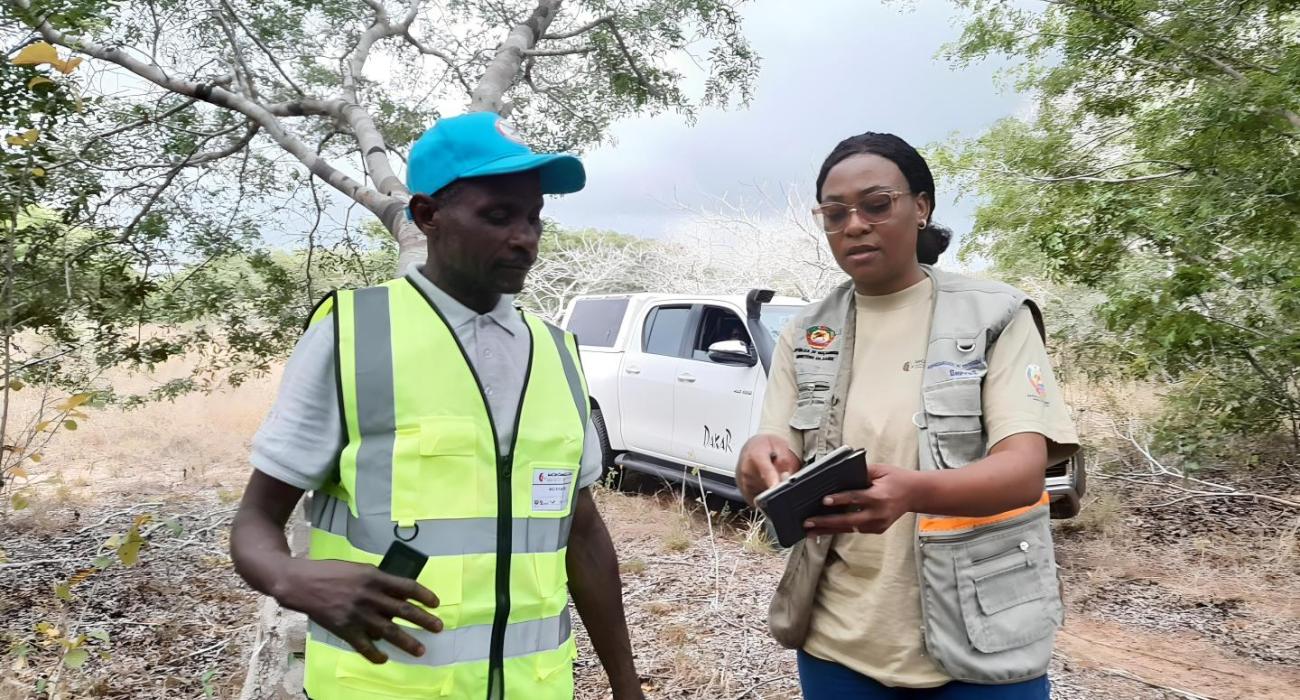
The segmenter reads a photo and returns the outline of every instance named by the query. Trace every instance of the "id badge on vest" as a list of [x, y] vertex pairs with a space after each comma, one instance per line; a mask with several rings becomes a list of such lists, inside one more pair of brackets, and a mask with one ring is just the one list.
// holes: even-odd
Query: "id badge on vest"
[[568, 469], [542, 466], [533, 468], [531, 499], [533, 512], [556, 513], [567, 511], [569, 506], [570, 489], [576, 474], [573, 469]]

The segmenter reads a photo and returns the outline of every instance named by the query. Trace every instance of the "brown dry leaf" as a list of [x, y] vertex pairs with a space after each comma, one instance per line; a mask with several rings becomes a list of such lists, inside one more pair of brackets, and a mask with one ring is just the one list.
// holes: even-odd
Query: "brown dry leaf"
[[64, 75], [68, 75], [82, 63], [84, 59], [79, 57], [74, 57], [63, 61], [60, 61], [54, 64], [57, 70]]

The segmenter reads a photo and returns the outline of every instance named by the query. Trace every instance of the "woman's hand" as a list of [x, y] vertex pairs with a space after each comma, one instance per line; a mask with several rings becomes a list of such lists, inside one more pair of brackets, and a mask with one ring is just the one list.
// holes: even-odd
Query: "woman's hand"
[[879, 534], [884, 532], [906, 513], [914, 511], [919, 491], [923, 484], [920, 473], [885, 464], [871, 464], [867, 467], [872, 482], [868, 489], [848, 491], [830, 495], [824, 499], [824, 504], [831, 507], [846, 508], [852, 512], [814, 517], [805, 522], [805, 528], [809, 536], [855, 533]]
[[737, 484], [747, 503], [753, 507], [756, 496], [800, 469], [803, 464], [784, 438], [771, 435], [759, 434], [748, 440], [742, 448], [736, 473]]

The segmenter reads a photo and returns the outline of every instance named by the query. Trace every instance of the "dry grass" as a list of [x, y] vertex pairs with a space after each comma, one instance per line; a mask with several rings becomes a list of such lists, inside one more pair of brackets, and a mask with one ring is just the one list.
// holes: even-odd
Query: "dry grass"
[[[41, 464], [27, 466], [31, 484], [40, 484], [34, 493], [53, 505], [74, 505], [104, 498], [173, 498], [212, 490], [237, 499], [249, 472], [247, 461], [250, 440], [269, 409], [280, 375], [276, 373], [212, 394], [193, 393], [170, 401], [149, 404], [133, 410], [82, 408], [88, 417], [80, 421], [77, 431], [60, 431], [46, 448]], [[115, 383], [124, 391], [141, 391], [181, 373], [177, 367], [152, 379], [129, 375]], [[33, 407], [33, 392], [14, 393], [17, 418], [22, 421]]]
[[1080, 514], [1074, 518], [1060, 523], [1058, 527], [1063, 531], [1087, 533], [1100, 537], [1110, 537], [1123, 529], [1124, 503], [1117, 494], [1107, 491], [1085, 498]]
[[637, 558], [630, 558], [620, 562], [620, 572], [624, 575], [638, 575], [644, 573], [646, 569], [646, 564], [644, 560]]
[[684, 552], [689, 549], [693, 540], [685, 517], [678, 520], [663, 536], [663, 548], [666, 552], [675, 553], [679, 553]]

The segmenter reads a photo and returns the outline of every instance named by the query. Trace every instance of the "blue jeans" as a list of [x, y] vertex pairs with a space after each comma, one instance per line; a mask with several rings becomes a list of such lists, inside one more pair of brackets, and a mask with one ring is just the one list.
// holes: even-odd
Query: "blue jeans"
[[985, 685], [954, 681], [939, 687], [918, 689], [889, 687], [839, 664], [817, 658], [801, 650], [798, 653], [798, 668], [804, 700], [1050, 700], [1050, 683], [1046, 675], [1030, 680], [1006, 685]]

